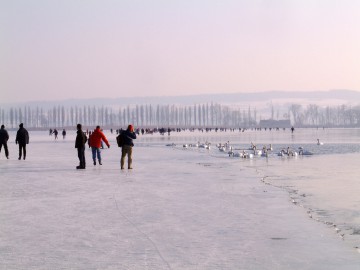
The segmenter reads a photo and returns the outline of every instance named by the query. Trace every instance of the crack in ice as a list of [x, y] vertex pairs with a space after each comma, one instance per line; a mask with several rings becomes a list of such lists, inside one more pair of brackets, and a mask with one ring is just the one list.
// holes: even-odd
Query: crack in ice
[[170, 265], [165, 259], [162, 255], [160, 251], [155, 243], [148, 235], [138, 228], [135, 223], [134, 223], [124, 214], [120, 211], [117, 201], [115, 198], [115, 196], [113, 196], [118, 213], [129, 223], [141, 234], [150, 242], [155, 249], [159, 256], [166, 265], [167, 265], [168, 269], [172, 269]]

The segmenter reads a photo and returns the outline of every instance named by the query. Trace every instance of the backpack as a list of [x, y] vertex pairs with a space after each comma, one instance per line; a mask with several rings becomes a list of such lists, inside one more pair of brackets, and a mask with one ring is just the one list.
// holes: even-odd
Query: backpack
[[88, 140], [87, 136], [83, 133], [83, 138], [84, 146]]
[[124, 136], [123, 138], [122, 134], [121, 134], [117, 136], [116, 139], [118, 147], [122, 147], [124, 144]]

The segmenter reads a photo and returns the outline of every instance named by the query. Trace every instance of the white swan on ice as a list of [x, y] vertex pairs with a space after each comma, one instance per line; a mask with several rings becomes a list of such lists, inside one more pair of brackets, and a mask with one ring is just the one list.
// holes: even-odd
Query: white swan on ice
[[254, 156], [254, 154], [250, 153], [244, 151], [243, 154], [243, 158], [250, 159], [252, 159]]
[[252, 142], [251, 141], [251, 146], [246, 150], [256, 150], [256, 145]]
[[206, 142], [202, 144], [199, 144], [199, 148], [211, 149], [210, 148], [211, 143], [207, 142]]
[[294, 157], [298, 156], [298, 153], [297, 152], [290, 149], [290, 146], [289, 148], [288, 146], [287, 151], [288, 156], [293, 156]]
[[251, 159], [255, 156], [251, 153], [249, 153], [244, 150], [241, 152], [235, 152], [231, 151], [227, 154], [229, 154], [229, 157], [237, 157], [247, 159]]
[[199, 147], [199, 142], [195, 144], [190, 144], [189, 147], [191, 147], [195, 148]]
[[282, 149], [278, 154], [278, 156], [289, 156], [294, 157], [298, 156], [298, 152], [291, 150], [289, 146], [287, 149], [287, 150]]
[[323, 145], [324, 143], [322, 141], [321, 143], [319, 139], [317, 139], [317, 145]]

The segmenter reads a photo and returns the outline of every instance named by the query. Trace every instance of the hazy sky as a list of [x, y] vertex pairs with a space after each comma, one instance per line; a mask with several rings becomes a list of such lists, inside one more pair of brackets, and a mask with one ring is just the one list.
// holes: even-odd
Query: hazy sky
[[241, 92], [276, 90], [314, 90], [345, 89], [360, 90], [360, 0], [354, 0], [196, 0], [4, 0], [0, 0], [0, 102], [78, 98], [167, 95], [185, 95], [198, 93]]

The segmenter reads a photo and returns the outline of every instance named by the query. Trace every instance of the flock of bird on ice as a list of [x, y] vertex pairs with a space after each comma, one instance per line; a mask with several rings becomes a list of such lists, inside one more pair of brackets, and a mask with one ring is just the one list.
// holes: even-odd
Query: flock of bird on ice
[[[256, 145], [251, 142], [251, 146], [247, 149], [237, 149], [230, 145], [229, 141], [224, 144], [220, 143], [216, 145], [216, 149], [217, 147], [220, 152], [227, 153], [231, 157], [237, 157], [242, 158], [249, 159], [253, 158], [257, 156], [264, 157], [269, 157], [270, 154], [273, 153], [273, 148], [271, 143], [269, 146], [270, 147], [264, 146], [259, 150]], [[308, 156], [314, 155], [314, 153], [310, 151], [303, 149], [303, 147], [299, 147], [298, 150], [294, 150], [289, 147], [285, 149], [281, 149], [279, 152], [275, 153], [277, 156], [284, 157]], [[183, 144], [183, 149], [192, 148], [201, 148], [211, 150], [211, 143], [208, 142], [202, 143], [199, 142], [194, 144]], [[318, 138], [316, 145], [323, 145], [323, 141], [322, 143]], [[174, 147], [177, 145], [174, 143], [170, 144], [165, 145]]]

